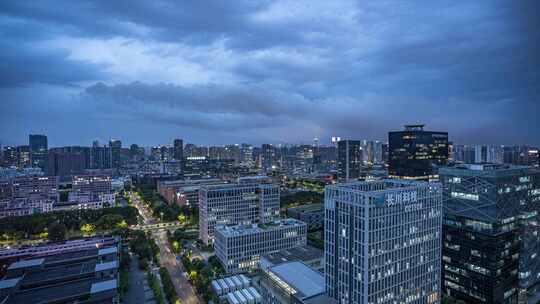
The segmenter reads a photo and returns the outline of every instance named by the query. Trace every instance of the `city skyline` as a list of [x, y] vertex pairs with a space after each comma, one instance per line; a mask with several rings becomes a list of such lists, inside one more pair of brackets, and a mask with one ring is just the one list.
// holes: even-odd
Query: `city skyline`
[[[404, 124], [424, 123], [432, 130], [449, 132], [451, 141], [469, 144], [539, 144], [538, 72], [533, 68], [539, 64], [538, 19], [531, 12], [538, 11], [538, 3], [530, 1], [521, 2], [457, 3], [444, 1], [416, 4], [377, 2], [368, 3], [315, 1], [303, 2], [219, 3], [191, 4], [161, 1], [149, 3], [39, 3], [7, 2], [0, 5], [2, 67], [0, 74], [0, 137], [4, 145], [16, 145], [29, 134], [47, 134], [51, 146], [86, 145], [96, 138], [118, 138], [125, 142], [148, 146], [166, 143], [176, 137], [199, 144], [309, 142], [315, 137], [324, 140], [334, 136], [350, 139], [385, 139], [387, 131], [400, 130]], [[58, 5], [64, 7], [66, 14], [60, 17], [55, 14]]]

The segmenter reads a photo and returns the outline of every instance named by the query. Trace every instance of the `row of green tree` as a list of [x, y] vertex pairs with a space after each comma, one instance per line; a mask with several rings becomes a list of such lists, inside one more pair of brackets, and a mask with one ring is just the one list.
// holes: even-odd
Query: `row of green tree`
[[16, 217], [8, 217], [0, 219], [0, 235], [18, 239], [23, 238], [29, 238], [40, 235], [50, 230], [51, 227], [62, 228], [62, 225], [66, 230], [79, 231], [85, 233], [84, 229], [109, 230], [117, 228], [123, 228], [137, 223], [138, 212], [136, 208], [130, 207], [115, 207], [113, 208], [72, 210], [68, 211], [59, 211]]
[[189, 279], [192, 284], [195, 288], [198, 294], [200, 294], [205, 302], [208, 303], [212, 298], [212, 293], [210, 290], [210, 285], [216, 274], [215, 273], [210, 265], [206, 264], [203, 260], [196, 258], [192, 260], [189, 258], [189, 254], [185, 254], [180, 258], [186, 270]]
[[139, 267], [146, 270], [150, 262], [152, 262], [157, 265], [159, 265], [159, 256], [160, 250], [153, 238], [150, 237], [149, 232], [148, 234], [142, 231], [136, 230], [129, 230], [129, 245], [132, 252], [138, 256], [139, 260]]
[[160, 267], [159, 273], [161, 278], [161, 281], [165, 295], [168, 301], [168, 302], [172, 304], [177, 303], [178, 299], [178, 296], [174, 287], [172, 280], [168, 271], [165, 267]]
[[156, 303], [159, 304], [165, 304], [165, 302], [161, 289], [159, 282], [155, 275], [150, 271], [148, 271], [147, 274], [148, 283], [154, 294], [154, 298]]
[[176, 254], [179, 254], [182, 250], [187, 241], [194, 240], [196, 240], [198, 236], [197, 233], [193, 233], [187, 232], [183, 229], [178, 229], [173, 232], [175, 233], [170, 233], [170, 231], [167, 231], [167, 235], [171, 250]]

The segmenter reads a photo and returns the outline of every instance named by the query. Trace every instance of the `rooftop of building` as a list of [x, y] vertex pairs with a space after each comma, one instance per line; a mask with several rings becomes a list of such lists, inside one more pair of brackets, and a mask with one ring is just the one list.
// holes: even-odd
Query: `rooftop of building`
[[323, 258], [324, 252], [317, 248], [310, 246], [300, 246], [282, 250], [275, 252], [263, 255], [262, 258], [274, 265], [294, 261], [309, 261]]
[[169, 180], [159, 181], [160, 186], [163, 187], [177, 187], [185, 185], [187, 186], [203, 184], [208, 183], [210, 184], [215, 183], [226, 183], [228, 182], [218, 178], [207, 178], [205, 179], [189, 179], [173, 180]]
[[310, 204], [293, 207], [287, 209], [289, 212], [289, 210], [301, 213], [307, 213], [318, 212], [322, 212], [324, 209], [324, 204], [320, 203], [311, 204], [310, 202]]
[[290, 218], [286, 218], [266, 223], [252, 224], [245, 224], [226, 226], [222, 226], [216, 227], [216, 231], [228, 237], [233, 236], [237, 236], [255, 234], [267, 231], [275, 230], [284, 228], [288, 227], [292, 227], [307, 226], [304, 222], [294, 219]]
[[36, 246], [24, 246], [13, 248], [0, 250], [0, 258], [7, 258], [21, 256], [29, 256], [48, 255], [66, 253], [70, 254], [75, 251], [86, 249], [104, 248], [113, 247], [120, 241], [120, 237], [102, 237], [84, 238], [64, 241], [62, 242], [48, 243]]
[[335, 299], [331, 298], [325, 294], [320, 294], [310, 297], [305, 297], [302, 299], [301, 299], [303, 304], [336, 304], [338, 303]]
[[252, 189], [256, 187], [258, 188], [262, 188], [279, 187], [277, 184], [269, 182], [235, 182], [237, 183], [215, 184], [209, 184], [201, 185], [201, 189], [204, 189], [208, 191], [216, 191], [234, 189]]
[[38, 258], [40, 259], [36, 259], [24, 260], [13, 263], [8, 267], [8, 271], [10, 270], [14, 270], [32, 267], [40, 266], [44, 264], [45, 260], [44, 258]]
[[491, 176], [495, 177], [517, 175], [525, 173], [540, 173], [540, 169], [527, 166], [504, 164], [482, 163], [475, 163], [473, 164], [459, 164], [454, 166], [444, 167], [439, 168], [439, 175], [451, 175], [474, 176]]
[[276, 276], [290, 288], [294, 290], [297, 297], [301, 299], [308, 298], [325, 293], [325, 280], [322, 274], [312, 269], [301, 262], [288, 262], [269, 268], [268, 272]]
[[14, 262], [8, 267], [7, 272], [0, 284], [0, 289], [10, 288], [8, 303], [36, 303], [36, 299], [44, 303], [57, 303], [84, 299], [96, 292], [101, 296], [105, 295], [108, 299], [108, 294], [100, 294], [106, 292], [116, 293], [116, 280], [110, 280], [106, 281], [102, 278], [97, 278], [96, 273], [118, 268], [118, 262], [115, 256], [111, 259], [101, 262], [100, 256], [118, 253], [116, 245], [112, 243], [111, 247], [98, 248], [99, 246], [86, 247], [64, 251], [49, 252], [40, 257]]
[[374, 179], [376, 180], [357, 181], [344, 183], [340, 183], [332, 185], [327, 186], [327, 189], [347, 189], [345, 190], [366, 194], [374, 194], [374, 195], [386, 192], [404, 190], [411, 190], [421, 188], [427, 188], [432, 187], [437, 184], [416, 180], [394, 179]]
[[17, 292], [8, 298], [8, 303], [19, 304], [35, 303], [38, 298], [40, 303], [44, 303], [63, 302], [69, 299], [73, 299], [78, 297], [89, 296], [100, 292], [115, 291], [117, 286], [117, 279], [102, 281], [95, 279], [87, 279], [85, 280], [68, 282], [63, 284], [49, 286], [46, 288], [35, 288]]

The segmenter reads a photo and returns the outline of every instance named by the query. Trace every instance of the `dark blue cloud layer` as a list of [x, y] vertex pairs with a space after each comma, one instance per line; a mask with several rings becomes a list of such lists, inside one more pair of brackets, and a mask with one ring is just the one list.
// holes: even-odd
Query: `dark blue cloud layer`
[[[308, 141], [315, 136], [325, 138], [334, 135], [355, 138], [385, 139], [387, 130], [397, 129], [408, 122], [426, 122], [432, 129], [447, 130], [455, 141], [469, 143], [540, 144], [539, 99], [540, 77], [538, 69], [540, 62], [540, 5], [535, 1], [505, 1], [471, 2], [439, 1], [408, 3], [390, 1], [334, 2], [214, 1], [119, 1], [97, 2], [71, 1], [12, 1], [0, 3], [0, 137], [4, 143], [20, 143], [28, 132], [42, 132], [51, 134], [51, 142], [61, 144], [88, 144], [92, 138], [113, 136], [144, 144], [156, 144], [177, 136], [199, 143]], [[106, 41], [110, 39], [121, 38], [151, 46], [159, 53], [164, 44], [197, 50], [220, 42], [230, 64], [206, 66], [224, 72], [233, 79], [186, 85], [171, 80], [133, 82], [111, 72], [111, 64], [73, 59], [68, 46], [47, 43], [58, 38]], [[205, 61], [218, 55], [195, 53], [187, 59], [204, 67]]]

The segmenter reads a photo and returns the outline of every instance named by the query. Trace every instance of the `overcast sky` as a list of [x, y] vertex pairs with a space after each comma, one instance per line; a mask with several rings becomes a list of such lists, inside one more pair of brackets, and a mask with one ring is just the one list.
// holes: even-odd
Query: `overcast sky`
[[316, 136], [325, 144], [335, 135], [345, 138], [386, 140], [388, 131], [401, 129], [406, 123], [425, 123], [430, 130], [448, 131], [452, 141], [459, 143], [540, 144], [540, 8], [539, 1], [330, 1], [324, 0], [290, 1], [0, 1], [0, 139], [3, 144], [25, 144], [29, 133], [48, 134], [50, 146], [69, 145], [90, 145], [93, 139], [120, 138], [124, 144], [154, 145], [171, 143], [174, 137], [198, 144], [311, 142]]

